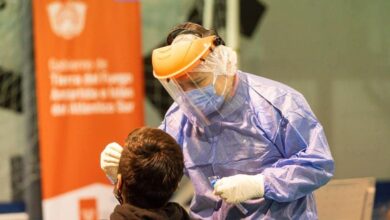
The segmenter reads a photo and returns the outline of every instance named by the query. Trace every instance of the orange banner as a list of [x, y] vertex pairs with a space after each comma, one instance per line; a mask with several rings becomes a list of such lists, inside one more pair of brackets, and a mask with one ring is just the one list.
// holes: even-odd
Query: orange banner
[[[98, 200], [109, 198], [110, 203], [112, 187], [100, 169], [99, 162], [100, 153], [106, 144], [114, 140], [123, 140], [131, 129], [144, 125], [143, 106], [143, 83], [140, 26], [140, 10], [138, 1], [120, 0], [95, 1], [91, 0], [37, 0], [33, 2], [34, 14], [34, 29], [37, 97], [38, 105], [38, 119], [44, 215], [49, 220], [52, 212], [57, 219], [77, 219], [82, 215], [78, 213], [80, 201], [95, 201], [99, 219], [103, 218], [101, 209], [103, 202]], [[67, 212], [74, 209], [74, 215], [61, 217], [61, 208]]]

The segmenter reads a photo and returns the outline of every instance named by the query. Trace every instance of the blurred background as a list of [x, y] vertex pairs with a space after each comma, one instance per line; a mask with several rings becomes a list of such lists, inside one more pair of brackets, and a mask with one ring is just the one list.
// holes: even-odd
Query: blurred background
[[[236, 2], [239, 13], [238, 27], [239, 33], [236, 48], [239, 55], [239, 69], [285, 83], [299, 91], [305, 96], [319, 120], [323, 124], [336, 166], [335, 179], [370, 177], [375, 178], [376, 184], [375, 205], [372, 214], [373, 219], [386, 219], [386, 214], [390, 209], [390, 143], [387, 139], [390, 134], [390, 1], [386, 0], [337, 0], [322, 1], [304, 0], [287, 0], [281, 1], [261, 0], [242, 0]], [[19, 212], [26, 212], [38, 217], [40, 213], [40, 190], [39, 143], [37, 129], [32, 22], [32, 0], [0, 0], [0, 213]], [[149, 126], [158, 126], [172, 101], [158, 81], [153, 78], [150, 55], [153, 49], [164, 45], [166, 35], [173, 26], [184, 21], [191, 21], [214, 28], [223, 38], [227, 38], [227, 1], [221, 0], [207, 1], [203, 0], [144, 0], [140, 2], [142, 17], [142, 54], [144, 63], [145, 101], [145, 124]], [[183, 180], [182, 188], [175, 194], [175, 198], [185, 203], [192, 193], [186, 187], [187, 181]], [[213, 17], [207, 17], [211, 10]]]

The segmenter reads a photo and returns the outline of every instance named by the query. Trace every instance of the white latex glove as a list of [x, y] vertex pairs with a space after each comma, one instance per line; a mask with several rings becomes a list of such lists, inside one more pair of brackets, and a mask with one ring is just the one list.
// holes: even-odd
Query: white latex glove
[[239, 174], [232, 176], [223, 178], [217, 181], [214, 186], [214, 194], [219, 196], [227, 202], [230, 203], [238, 203], [254, 198], [259, 198], [263, 197], [264, 193], [264, 178], [262, 174], [254, 175], [249, 175]]
[[113, 143], [108, 144], [102, 152], [100, 158], [100, 164], [101, 168], [105, 173], [112, 183], [115, 183], [117, 179], [117, 174], [119, 163], [119, 162], [123, 148], [117, 143], [113, 142]]

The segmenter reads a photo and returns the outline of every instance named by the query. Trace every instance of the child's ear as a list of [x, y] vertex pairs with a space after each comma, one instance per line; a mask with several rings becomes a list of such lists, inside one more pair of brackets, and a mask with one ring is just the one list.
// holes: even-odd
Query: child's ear
[[117, 189], [121, 189], [122, 185], [122, 179], [121, 174], [117, 174], [117, 181], [116, 185]]

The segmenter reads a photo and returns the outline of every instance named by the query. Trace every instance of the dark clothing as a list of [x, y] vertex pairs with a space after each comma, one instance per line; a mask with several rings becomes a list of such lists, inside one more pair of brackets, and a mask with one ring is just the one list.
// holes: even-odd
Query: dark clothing
[[179, 204], [170, 202], [166, 204], [163, 208], [157, 209], [145, 209], [134, 206], [130, 204], [117, 205], [114, 210], [114, 211], [110, 216], [110, 220], [190, 220], [189, 216], [185, 209], [180, 206]]

